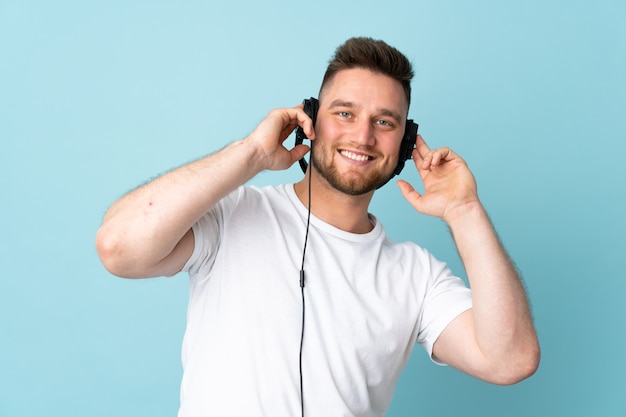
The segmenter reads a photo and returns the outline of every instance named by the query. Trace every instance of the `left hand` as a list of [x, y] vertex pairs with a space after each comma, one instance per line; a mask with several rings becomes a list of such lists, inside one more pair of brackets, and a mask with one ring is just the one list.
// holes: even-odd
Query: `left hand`
[[412, 154], [415, 166], [424, 184], [424, 191], [422, 195], [414, 189], [412, 185], [403, 180], [399, 180], [398, 184], [405, 199], [419, 212], [425, 214], [442, 218], [447, 221], [459, 211], [478, 202], [477, 188], [475, 180], [465, 161], [450, 149], [446, 147], [431, 150], [419, 133], [416, 139], [416, 146]]

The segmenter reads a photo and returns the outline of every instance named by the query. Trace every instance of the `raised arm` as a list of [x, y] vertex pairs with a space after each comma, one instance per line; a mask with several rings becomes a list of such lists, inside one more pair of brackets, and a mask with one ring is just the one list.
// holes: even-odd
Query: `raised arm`
[[303, 111], [301, 105], [293, 108], [272, 110], [268, 115], [246, 139], [234, 143], [211, 155], [176, 169], [136, 189], [115, 202], [107, 212], [96, 238], [96, 248], [105, 267], [114, 275], [129, 278], [140, 278], [172, 275], [180, 271], [193, 252], [194, 244], [191, 228], [196, 221], [224, 196], [265, 169], [277, 170], [286, 169], [308, 152], [307, 145], [299, 145], [289, 150], [282, 144], [296, 126], [301, 125], [307, 135], [314, 135], [311, 119]]
[[443, 218], [450, 227], [472, 289], [473, 308], [460, 315], [446, 328], [435, 343], [433, 349], [434, 356], [446, 363], [469, 374], [489, 382], [499, 384], [512, 384], [532, 375], [539, 365], [539, 344], [534, 328], [525, 290], [515, 267], [501, 244], [489, 218], [478, 197], [475, 180], [464, 160], [447, 148], [430, 150], [419, 134], [416, 149], [413, 153], [415, 164], [424, 183], [425, 193], [421, 194], [405, 181], [398, 182], [404, 196], [418, 212]]

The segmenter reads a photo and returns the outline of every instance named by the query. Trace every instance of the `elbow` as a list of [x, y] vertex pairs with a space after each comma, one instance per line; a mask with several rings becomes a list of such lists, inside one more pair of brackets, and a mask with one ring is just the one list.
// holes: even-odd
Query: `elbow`
[[493, 383], [504, 386], [513, 385], [518, 383], [534, 375], [538, 368], [539, 364], [539, 358], [529, 360], [521, 366], [515, 367], [512, 371], [508, 370], [500, 377], [501, 378]]
[[495, 372], [493, 372], [493, 377], [489, 382], [499, 385], [512, 385], [520, 382], [530, 377], [535, 374], [539, 367], [541, 354], [539, 344], [535, 342], [530, 344], [523, 350], [511, 356], [500, 364]]
[[132, 276], [129, 272], [129, 263], [125, 256], [126, 252], [121, 245], [118, 237], [114, 234], [101, 227], [97, 232], [95, 244], [96, 250], [101, 262], [107, 271], [113, 275], [124, 278], [128, 278]]

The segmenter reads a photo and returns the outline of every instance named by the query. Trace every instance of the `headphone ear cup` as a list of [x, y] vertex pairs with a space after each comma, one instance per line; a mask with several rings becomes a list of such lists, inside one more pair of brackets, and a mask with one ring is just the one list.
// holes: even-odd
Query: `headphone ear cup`
[[[306, 99], [303, 101], [304, 107], [304, 111], [312, 120], [314, 127], [316, 123], [317, 114], [319, 109], [319, 101], [315, 98], [311, 97], [310, 99]], [[295, 144], [297, 145], [302, 144], [305, 139], [308, 139], [302, 128], [299, 125], [296, 130], [296, 135]], [[307, 161], [303, 158], [299, 160], [299, 164], [303, 172], [306, 172], [308, 165]]]
[[310, 99], [305, 99], [304, 102], [304, 110], [306, 114], [310, 117], [311, 117], [313, 124], [313, 126], [315, 126], [317, 117], [317, 115], [319, 108], [319, 101], [315, 98], [311, 97]]
[[412, 156], [412, 152], [415, 147], [416, 138], [418, 129], [418, 124], [414, 123], [414, 120], [408, 119], [405, 126], [405, 131], [400, 147], [400, 152], [399, 156], [398, 163], [394, 172], [394, 176], [400, 174], [405, 165], [405, 161], [410, 160]]

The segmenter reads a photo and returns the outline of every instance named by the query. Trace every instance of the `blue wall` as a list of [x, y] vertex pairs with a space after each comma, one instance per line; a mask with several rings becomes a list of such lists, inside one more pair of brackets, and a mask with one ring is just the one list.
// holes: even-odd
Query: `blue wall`
[[[504, 242], [525, 277], [543, 350], [542, 366], [534, 377], [513, 387], [494, 387], [433, 363], [417, 348], [398, 388], [389, 416], [537, 416], [602, 417], [626, 415], [625, 304], [626, 281], [624, 265], [626, 150], [626, 3], [619, 1], [379, 1], [341, 2], [249, 1], [55, 1], [2, 0], [0, 10], [0, 416], [172, 416], [176, 414], [187, 290], [186, 277], [137, 281], [114, 279], [99, 264], [92, 241], [106, 208], [122, 194], [158, 174], [247, 135], [272, 107], [291, 106], [317, 92], [323, 69], [335, 47], [353, 34], [382, 38], [406, 53], [414, 62], [416, 73], [411, 116], [420, 123], [420, 131], [432, 146], [449, 145], [466, 159], [478, 178], [480, 193]], [[372, 207], [394, 239], [415, 239], [460, 272], [459, 260], [443, 223], [414, 213], [392, 183], [378, 193]], [[261, 174], [253, 181], [258, 184], [297, 180], [301, 175], [296, 165], [286, 172]], [[403, 178], [416, 181], [417, 177], [406, 169]]]

